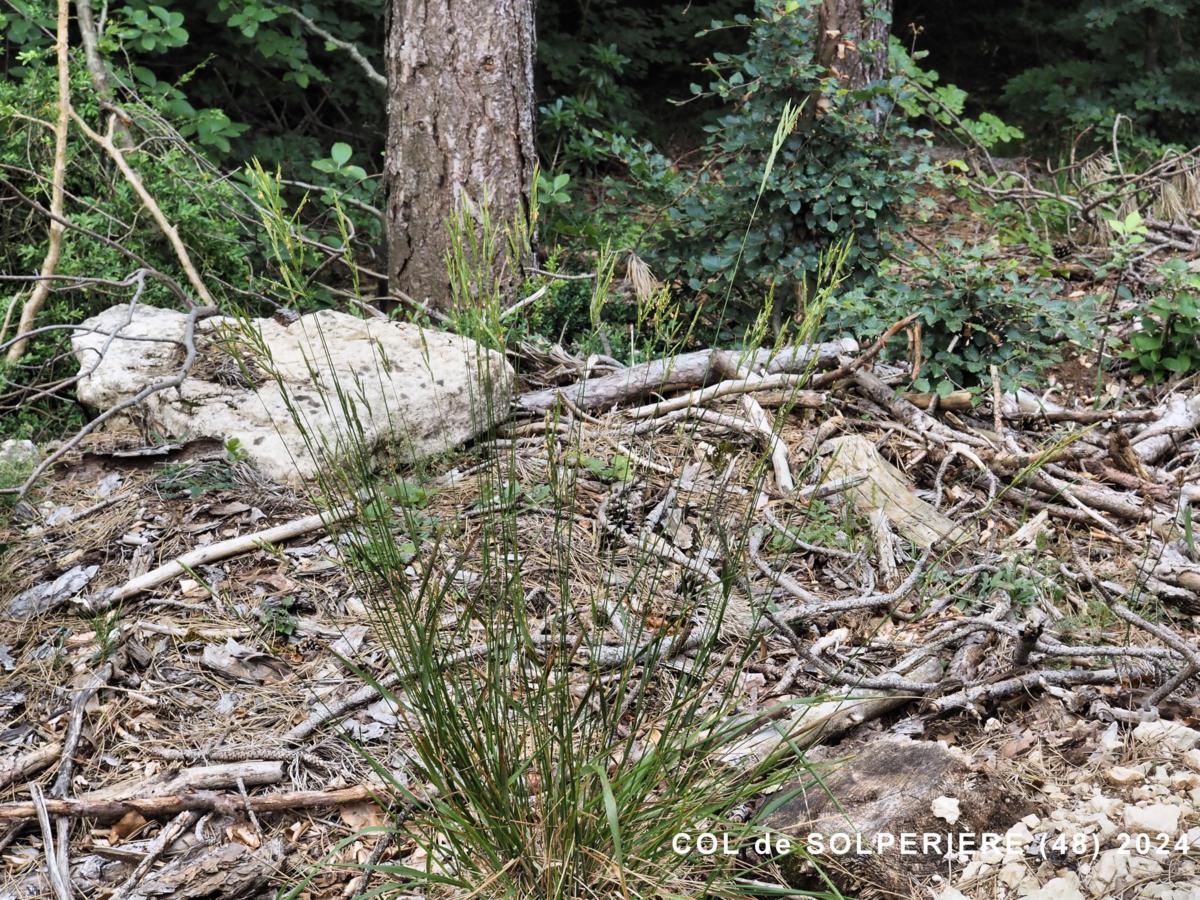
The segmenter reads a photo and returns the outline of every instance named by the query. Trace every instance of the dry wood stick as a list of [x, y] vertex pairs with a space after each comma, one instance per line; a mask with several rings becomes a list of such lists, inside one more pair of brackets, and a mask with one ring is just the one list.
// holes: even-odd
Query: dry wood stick
[[857, 370], [869, 364], [881, 351], [889, 340], [902, 330], [910, 325], [919, 315], [915, 313], [894, 323], [865, 351], [854, 359], [843, 361], [837, 368], [814, 379], [812, 383], [813, 388], [818, 389], [832, 384], [850, 375]]
[[838, 354], [857, 350], [857, 343], [851, 340], [839, 340], [811, 346], [785, 348], [778, 352], [762, 349], [745, 353], [709, 349], [671, 356], [632, 366], [599, 378], [584, 380], [565, 387], [555, 387], [526, 393], [517, 399], [517, 408], [530, 412], [543, 412], [554, 407], [560, 396], [568, 396], [580, 408], [586, 410], [602, 409], [652, 393], [702, 387], [715, 376], [727, 379], [744, 378], [743, 367], [766, 367], [768, 374], [803, 371], [811, 364], [830, 364], [836, 360]]
[[63, 746], [61, 742], [54, 741], [48, 743], [17, 758], [9, 765], [0, 769], [0, 790], [25, 779], [48, 766], [62, 755]]
[[[291, 729], [283, 736], [283, 740], [294, 743], [306, 738], [323, 725], [334, 719], [339, 719], [347, 713], [370, 702], [380, 695], [380, 690], [388, 690], [407, 678], [413, 677], [413, 672], [393, 672], [373, 684], [366, 685], [344, 699], [332, 704], [323, 704], [310, 715], [308, 719]], [[443, 669], [463, 661], [485, 655], [489, 649], [485, 643], [452, 653], [439, 663], [439, 667]]]
[[[69, 0], [57, 0], [57, 19], [56, 50], [58, 74], [58, 113], [55, 129], [55, 153], [52, 174], [51, 212], [55, 218], [50, 221], [48, 248], [41, 267], [41, 276], [28, 300], [23, 305], [17, 330], [18, 336], [29, 332], [49, 293], [50, 285], [49, 277], [55, 273], [61, 253], [65, 227], [59, 220], [64, 216], [66, 159], [69, 118], [71, 112], [68, 28], [69, 24]], [[12, 364], [21, 358], [27, 345], [27, 340], [22, 338], [13, 343], [7, 354], [7, 361]]]
[[124, 900], [150, 870], [158, 859], [183, 832], [192, 826], [199, 817], [198, 812], [189, 810], [179, 814], [162, 828], [154, 840], [146, 849], [144, 858], [110, 897], [109, 900]]
[[44, 797], [40, 786], [36, 783], [30, 783], [29, 788], [32, 799], [28, 806], [31, 810], [32, 815], [25, 818], [36, 817], [41, 830], [49, 880], [58, 900], [71, 900], [72, 896], [69, 883], [62, 870], [62, 861], [58, 855], [49, 817], [48, 802]]
[[128, 162], [123, 151], [114, 144], [109, 136], [98, 134], [75, 112], [71, 110], [71, 115], [80, 129], [110, 156], [152, 217], [172, 248], [180, 265], [204, 306], [216, 306], [215, 302], [205, 285], [175, 227], [170, 223], [154, 198], [145, 187], [139, 175]]
[[[90, 818], [109, 821], [133, 812], [148, 818], [172, 816], [185, 811], [215, 812], [238, 817], [246, 808], [240, 794], [196, 791], [187, 793], [118, 800], [89, 800], [85, 798], [46, 799], [43, 804], [48, 814], [78, 818]], [[353, 804], [367, 800], [385, 792], [382, 787], [358, 785], [329, 791], [300, 791], [269, 794], [249, 798], [249, 807], [257, 814]], [[39, 814], [35, 802], [0, 803], [0, 821], [32, 819]]]
[[[798, 389], [805, 383], [806, 377], [802, 375], [779, 373], [768, 375], [749, 374], [744, 377], [726, 380], [705, 388], [666, 400], [648, 404], [626, 411], [624, 415], [636, 419], [650, 418], [685, 407], [700, 405], [719, 398], [744, 393], [762, 392], [780, 389]], [[794, 398], [796, 407], [819, 408], [825, 404], [826, 394], [813, 391], [796, 390], [787, 397]]]
[[354, 512], [354, 506], [344, 506], [328, 512], [311, 515], [294, 521], [198, 548], [127, 582], [110, 593], [102, 595], [87, 605], [93, 611], [108, 608], [124, 600], [150, 590], [184, 574], [190, 569], [257, 549], [267, 544], [280, 543], [349, 518]]

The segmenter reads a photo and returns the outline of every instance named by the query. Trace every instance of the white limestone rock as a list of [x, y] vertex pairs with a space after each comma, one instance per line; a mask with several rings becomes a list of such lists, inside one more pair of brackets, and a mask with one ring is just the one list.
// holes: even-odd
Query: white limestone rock
[[1143, 806], [1126, 806], [1124, 813], [1124, 824], [1129, 830], [1153, 835], [1162, 834], [1172, 836], [1177, 833], [1182, 810], [1178, 805], [1157, 803]]
[[[343, 460], [348, 424], [337, 390], [355, 411], [364, 442], [373, 454], [412, 462], [441, 453], [465, 442], [508, 415], [514, 373], [502, 355], [461, 336], [397, 322], [359, 319], [341, 312], [323, 309], [287, 324], [273, 319], [254, 319], [245, 324], [224, 317], [202, 320], [197, 327], [197, 361], [181, 386], [152, 394], [139, 406], [147, 428], [176, 437], [236, 440], [247, 461], [272, 480], [297, 485], [316, 476], [320, 467]], [[86, 321], [73, 338], [73, 350], [84, 374], [77, 387], [80, 401], [102, 412], [136, 395], [147, 386], [175, 376], [182, 360], [187, 315], [175, 311], [139, 305], [114, 307]], [[308, 449], [289, 402], [319, 445], [315, 454]], [[261, 347], [269, 350], [269, 360], [262, 360]]]

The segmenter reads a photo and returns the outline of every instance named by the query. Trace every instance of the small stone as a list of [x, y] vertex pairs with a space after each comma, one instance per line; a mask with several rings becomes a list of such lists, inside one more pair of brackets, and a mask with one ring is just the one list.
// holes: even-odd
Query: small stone
[[1053, 878], [1037, 890], [1028, 894], [1026, 900], [1084, 900], [1084, 895], [1080, 889], [1078, 878], [1073, 872], [1064, 876]]
[[1129, 853], [1115, 848], [1102, 852], [1092, 870], [1089, 882], [1089, 892], [1096, 897], [1104, 897], [1111, 896], [1119, 880], [1124, 880], [1128, 872]]
[[1161, 834], [1174, 835], [1178, 830], [1181, 807], [1170, 804], [1151, 804], [1144, 806], [1126, 806], [1124, 813], [1124, 825], [1131, 830], [1151, 834]]
[[1114, 766], [1106, 771], [1105, 777], [1108, 782], [1115, 785], [1127, 785], [1141, 783], [1144, 779], [1143, 773], [1135, 769], [1118, 766]]
[[1164, 868], [1162, 863], [1149, 856], [1133, 854], [1130, 859], [1129, 864], [1130, 878], [1138, 881], [1154, 878], [1162, 874]]
[[1135, 740], [1158, 746], [1168, 746], [1183, 751], [1192, 750], [1200, 741], [1200, 732], [1180, 723], [1166, 720], [1141, 722], [1132, 733]]
[[930, 807], [933, 815], [946, 821], [950, 824], [954, 824], [960, 819], [960, 811], [958, 799], [943, 796], [939, 796], [933, 800]]
[[1022, 820], [1010, 828], [1006, 834], [1006, 844], [1011, 847], [1024, 846], [1033, 841], [1033, 834], [1026, 820]]
[[0, 470], [6, 470], [10, 469], [19, 472], [25, 470], [31, 470], [40, 460], [40, 453], [36, 445], [30, 440], [7, 439], [0, 444]]
[[1184, 763], [1194, 770], [1200, 771], [1200, 749], [1192, 749], [1184, 753], [1182, 757]]
[[1020, 862], [1011, 862], [1004, 865], [997, 874], [998, 881], [1010, 888], [1016, 888], [1025, 879], [1027, 872], [1025, 865]]

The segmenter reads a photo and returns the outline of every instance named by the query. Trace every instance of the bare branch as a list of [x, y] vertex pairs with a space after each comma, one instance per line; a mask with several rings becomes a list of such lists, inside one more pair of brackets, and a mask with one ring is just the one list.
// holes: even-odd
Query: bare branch
[[[57, 219], [52, 217], [49, 228], [49, 244], [41, 268], [42, 277], [53, 275], [61, 255], [64, 227], [59, 220], [64, 215], [64, 190], [68, 131], [70, 110], [70, 81], [68, 36], [69, 18], [68, 0], [58, 0], [56, 48], [58, 71], [58, 113], [55, 129], [55, 151], [52, 180], [51, 211]], [[23, 335], [30, 330], [49, 293], [49, 281], [43, 280], [36, 284], [32, 293], [23, 306], [18, 325], [18, 335]], [[19, 340], [10, 347], [7, 356], [8, 363], [14, 363], [25, 353], [27, 340]]]
[[336, 47], [348, 53], [364, 72], [370, 81], [382, 87], [387, 88], [387, 79], [370, 63], [355, 44], [338, 38], [299, 11], [289, 6], [280, 4], [280, 8], [297, 19], [309, 30]]

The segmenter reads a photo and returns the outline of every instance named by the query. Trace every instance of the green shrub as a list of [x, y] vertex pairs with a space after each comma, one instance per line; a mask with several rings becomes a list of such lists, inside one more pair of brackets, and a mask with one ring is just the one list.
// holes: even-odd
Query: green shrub
[[[682, 282], [705, 307], [707, 333], [727, 340], [754, 319], [772, 292], [798, 316], [823, 252], [836, 242], [851, 239], [846, 271], [852, 281], [871, 273], [888, 254], [901, 206], [912, 198], [927, 169], [917, 151], [899, 147], [894, 138], [908, 127], [876, 116], [876, 103], [886, 101], [889, 87], [875, 84], [858, 91], [846, 91], [816, 61], [811, 24], [816, 14], [817, 0], [804, 0], [784, 6], [760, 1], [755, 19], [740, 15], [735, 23], [749, 32], [745, 52], [716, 55], [708, 70], [714, 78], [708, 90], [728, 109], [708, 131], [705, 167], [694, 177], [659, 177], [657, 186], [673, 195], [664, 230], [651, 250], [657, 269]], [[777, 124], [787, 103], [803, 104], [799, 122], [777, 153], [772, 170], [764, 178]]]
[[1200, 291], [1200, 275], [1191, 273], [1184, 259], [1172, 259], [1158, 268], [1164, 282], [1151, 298], [1139, 318], [1139, 329], [1130, 336], [1129, 345], [1120, 355], [1130, 360], [1134, 370], [1144, 373], [1153, 381], [1190, 373], [1200, 366]]
[[[1058, 297], [1061, 286], [1057, 281], [1027, 279], [1018, 271], [1020, 260], [995, 258], [995, 249], [986, 245], [968, 247], [958, 240], [951, 240], [946, 250], [931, 257], [919, 256], [909, 262], [916, 274], [903, 277], [894, 268], [883, 277], [833, 300], [824, 326], [830, 335], [852, 334], [866, 338], [879, 334], [895, 322], [917, 312], [921, 338], [921, 368], [911, 384], [916, 391], [935, 391], [944, 395], [961, 388], [972, 389], [990, 385], [990, 365], [996, 365], [1004, 389], [1035, 382], [1045, 370], [1061, 359], [1060, 345], [1069, 338], [1086, 347], [1090, 342], [1088, 320], [1095, 303], [1090, 298], [1070, 301]], [[905, 344], [902, 335], [892, 342], [893, 351]]]
[[1062, 5], [1024, 4], [1012, 30], [1048, 49], [1040, 62], [1009, 79], [1002, 99], [1013, 114], [1030, 123], [1030, 129], [1046, 140], [1070, 140], [1085, 132], [1084, 145], [1107, 146], [1116, 116], [1132, 118], [1143, 146], [1171, 143], [1193, 146], [1200, 134], [1195, 123], [1200, 112], [1200, 85], [1192, 49], [1200, 37], [1200, 6], [1193, 0], [1148, 0], [1133, 3], [1122, 0], [1091, 0]]

